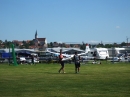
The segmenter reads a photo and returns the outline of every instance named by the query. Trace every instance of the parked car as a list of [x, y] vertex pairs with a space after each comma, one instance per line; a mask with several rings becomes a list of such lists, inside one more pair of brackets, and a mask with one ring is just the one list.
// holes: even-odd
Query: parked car
[[[26, 62], [28, 63], [32, 63], [32, 59], [27, 59]], [[34, 59], [34, 63], [39, 63], [39, 59], [38, 61], [35, 57]]]
[[111, 62], [114, 62], [112, 61], [117, 62], [130, 62], [130, 57], [124, 58], [126, 57], [120, 57], [122, 58], [117, 57], [113, 57], [115, 58], [112, 58]]

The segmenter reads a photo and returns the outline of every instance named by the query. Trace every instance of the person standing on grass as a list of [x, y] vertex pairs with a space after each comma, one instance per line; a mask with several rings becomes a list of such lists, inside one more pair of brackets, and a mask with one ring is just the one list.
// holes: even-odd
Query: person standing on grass
[[60, 50], [59, 61], [59, 62], [61, 66], [61, 67], [58, 72], [61, 73], [61, 69], [63, 73], [65, 73], [64, 70], [64, 61], [62, 61], [63, 57], [62, 52], [62, 50]]
[[93, 55], [94, 59], [95, 64], [96, 62], [96, 50]]
[[36, 64], [34, 62], [34, 56], [32, 54], [31, 59], [32, 64]]
[[128, 56], [127, 50], [126, 52], [125, 50], [124, 59], [125, 57], [125, 62], [127, 62]]
[[74, 56], [75, 68], [75, 73], [79, 73], [80, 67], [80, 56], [77, 55], [77, 53], [76, 51]]

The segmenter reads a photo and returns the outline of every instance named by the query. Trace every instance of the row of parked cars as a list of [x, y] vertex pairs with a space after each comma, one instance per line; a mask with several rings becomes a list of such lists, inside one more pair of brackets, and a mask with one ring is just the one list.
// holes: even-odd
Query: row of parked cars
[[121, 53], [119, 54], [115, 57], [112, 58], [112, 63], [113, 61], [116, 62], [130, 62], [130, 54], [127, 55], [129, 56], [125, 56], [125, 54]]
[[[29, 64], [33, 63], [32, 61], [32, 58], [31, 58], [19, 57], [21, 58], [17, 59], [17, 62], [21, 64], [27, 63], [31, 63]], [[35, 63], [39, 63], [39, 59], [38, 58], [34, 58], [33, 60], [34, 60], [34, 64]]]
[[[22, 64], [26, 63], [31, 64], [32, 62], [32, 58], [30, 58], [20, 57], [16, 59], [18, 64]], [[8, 59], [10, 58], [1, 58], [1, 61], [0, 62], [3, 63], [9, 63], [7, 62], [13, 63], [13, 59], [12, 58]], [[39, 63], [39, 59], [35, 58], [34, 59], [34, 63]]]

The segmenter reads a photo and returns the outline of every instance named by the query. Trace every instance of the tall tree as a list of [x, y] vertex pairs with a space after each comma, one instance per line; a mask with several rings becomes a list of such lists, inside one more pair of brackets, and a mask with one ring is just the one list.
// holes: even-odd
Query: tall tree
[[0, 44], [4, 43], [2, 42], [4, 41], [0, 40]]
[[50, 43], [50, 47], [52, 48], [53, 47], [53, 43], [51, 41]]
[[124, 41], [123, 43], [122, 41], [121, 46], [127, 46], [127, 45]]
[[1, 46], [3, 42], [4, 41], [0, 40], [0, 48], [2, 48], [2, 46]]
[[101, 43], [100, 43], [96, 46], [99, 47], [103, 47], [105, 46]]
[[80, 45], [80, 49], [85, 50], [86, 48], [86, 43], [82, 42], [82, 45]]

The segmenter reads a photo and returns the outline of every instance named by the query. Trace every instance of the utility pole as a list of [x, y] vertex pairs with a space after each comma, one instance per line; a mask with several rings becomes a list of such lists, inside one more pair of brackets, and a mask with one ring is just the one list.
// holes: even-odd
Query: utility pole
[[127, 48], [128, 46], [128, 39], [130, 38], [126, 37], [127, 43]]
[[10, 47], [11, 45], [9, 41], [9, 66], [10, 64], [10, 54], [11, 56], [10, 51]]
[[112, 53], [113, 62], [114, 64], [114, 60], [115, 52], [115, 47], [113, 42]]

